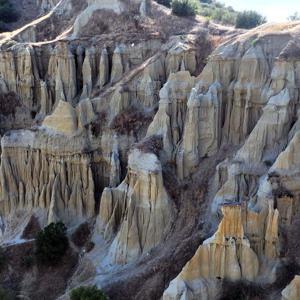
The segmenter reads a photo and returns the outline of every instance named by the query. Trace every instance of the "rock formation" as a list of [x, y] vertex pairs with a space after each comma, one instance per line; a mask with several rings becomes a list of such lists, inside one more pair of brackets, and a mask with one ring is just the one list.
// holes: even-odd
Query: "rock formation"
[[299, 299], [300, 295], [300, 276], [298, 275], [296, 275], [294, 279], [292, 281], [282, 292], [282, 300], [294, 300]]
[[[204, 28], [201, 19], [179, 18], [158, 4], [147, 0], [60, 0], [40, 0], [33, 4], [40, 14], [37, 19], [16, 30], [0, 35], [0, 123], [1, 145], [0, 180], [0, 235], [3, 245], [15, 243], [26, 246], [32, 242], [21, 238], [24, 228], [31, 218], [36, 217], [41, 227], [51, 222], [62, 221], [67, 225], [69, 237], [80, 223], [87, 222], [90, 227], [90, 239], [85, 245], [73, 247], [80, 258], [64, 289], [86, 284], [103, 288], [112, 299], [217, 299], [223, 295], [225, 283], [255, 285], [259, 283], [273, 295], [281, 292], [276, 285], [281, 264], [291, 263], [288, 232], [297, 222], [299, 210], [300, 126], [299, 91], [300, 65], [299, 23], [267, 24], [251, 31], [235, 30], [211, 22]], [[297, 276], [282, 293], [283, 299], [297, 299]], [[22, 289], [31, 273], [27, 272], [16, 285]], [[60, 299], [68, 299], [68, 290], [65, 295]], [[27, 294], [35, 299], [34, 291]]]
[[187, 100], [189, 97], [191, 90], [195, 83], [195, 78], [191, 76], [188, 71], [180, 71], [176, 73], [171, 73], [166, 84], [164, 86], [160, 91], [159, 96], [160, 98], [158, 111], [148, 129], [147, 136], [156, 134], [161, 135], [163, 138], [164, 149], [169, 160], [171, 160], [178, 145], [182, 138], [186, 116], [187, 106]]
[[259, 268], [259, 261], [257, 256], [250, 246], [250, 241], [245, 237], [242, 221], [241, 205], [237, 204], [222, 205], [223, 218], [215, 234], [210, 238], [204, 241], [197, 251], [194, 256], [185, 266], [181, 272], [171, 283], [164, 293], [163, 299], [181, 299], [186, 296], [189, 299], [214, 299], [219, 292], [214, 289], [219, 285], [212, 280], [225, 278], [233, 281], [243, 279], [253, 281], [258, 274]]
[[105, 188], [101, 197], [99, 215], [98, 220], [100, 232], [103, 232], [104, 238], [108, 240], [112, 239], [112, 243], [109, 251], [112, 261], [123, 264], [130, 262], [137, 258], [140, 254], [145, 253], [162, 241], [169, 229], [172, 219], [173, 210], [171, 201], [167, 193], [163, 183], [162, 172], [162, 166], [155, 154], [149, 153], [144, 153], [136, 149], [131, 152], [128, 161], [128, 172], [123, 182], [117, 188]]

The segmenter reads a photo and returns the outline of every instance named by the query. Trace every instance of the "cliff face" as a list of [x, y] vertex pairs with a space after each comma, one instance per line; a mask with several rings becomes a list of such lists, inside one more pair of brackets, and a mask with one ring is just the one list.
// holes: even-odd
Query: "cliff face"
[[114, 262], [121, 263], [126, 263], [132, 261], [161, 242], [170, 229], [173, 211], [172, 203], [163, 184], [162, 171], [161, 164], [155, 154], [149, 153], [143, 153], [139, 150], [135, 149], [129, 156], [128, 163], [128, 172], [123, 182], [117, 188], [105, 188], [101, 197], [98, 221], [99, 225], [99, 230], [103, 232], [105, 239], [113, 239], [109, 254]]
[[[37, 1], [40, 17], [17, 30], [1, 35], [0, 64], [0, 113], [1, 147], [0, 186], [1, 243], [12, 243], [20, 237], [31, 216], [36, 216], [41, 226], [61, 220], [71, 229], [86, 221], [93, 227], [91, 234], [94, 247], [89, 253], [84, 252], [70, 283], [70, 288], [86, 282], [100, 286], [114, 299], [218, 299], [225, 295], [225, 283], [268, 287], [268, 297], [282, 292], [282, 299], [297, 299], [297, 277], [285, 288], [279, 284], [282, 267], [299, 259], [289, 233], [296, 227], [299, 209], [299, 111], [300, 66], [299, 23], [263, 26], [248, 32], [234, 32], [211, 23], [206, 29], [200, 21], [177, 18], [159, 5], [148, 1], [83, 1]], [[211, 53], [216, 36], [220, 31], [225, 41]], [[62, 299], [69, 299], [67, 290]], [[175, 28], [183, 28], [179, 34]]]

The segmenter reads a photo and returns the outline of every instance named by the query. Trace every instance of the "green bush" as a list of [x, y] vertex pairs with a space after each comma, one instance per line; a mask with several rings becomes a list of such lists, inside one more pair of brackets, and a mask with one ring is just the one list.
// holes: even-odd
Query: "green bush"
[[95, 286], [91, 286], [93, 287], [80, 287], [72, 290], [71, 295], [71, 300], [106, 300], [108, 299], [106, 295], [100, 290]]
[[171, 7], [171, 2], [173, 1], [169, 0], [156, 0], [156, 2], [167, 7]]
[[195, 16], [197, 13], [199, 9], [199, 2], [196, 0], [173, 0], [172, 3], [172, 13], [178, 16]]
[[266, 22], [266, 18], [261, 15], [255, 11], [244, 11], [239, 13], [238, 13], [236, 21], [236, 28], [240, 28], [249, 29], [256, 27]]
[[223, 24], [235, 25], [237, 13], [232, 7], [228, 7], [224, 6], [224, 4], [217, 2], [212, 2], [211, 4], [203, 3], [202, 2], [199, 10], [199, 14], [203, 16]]
[[66, 252], [69, 246], [68, 239], [66, 235], [66, 226], [61, 222], [56, 223], [52, 223], [39, 232], [37, 236], [36, 243], [36, 252], [35, 252], [38, 262], [49, 265], [54, 265], [58, 263]]

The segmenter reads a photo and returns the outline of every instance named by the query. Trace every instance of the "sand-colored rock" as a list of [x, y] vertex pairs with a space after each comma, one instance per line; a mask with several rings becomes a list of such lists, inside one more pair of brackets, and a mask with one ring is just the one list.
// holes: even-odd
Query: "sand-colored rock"
[[169, 228], [172, 218], [172, 204], [166, 191], [163, 184], [161, 164], [156, 156], [151, 153], [143, 153], [136, 149], [129, 155], [128, 166], [128, 172], [124, 181], [117, 188], [105, 188], [101, 198], [98, 222], [99, 231], [103, 233], [105, 239], [112, 240], [109, 252], [110, 259], [115, 262], [121, 264], [127, 263], [134, 260], [140, 255], [148, 251], [162, 241]]
[[[205, 280], [209, 279], [224, 278], [231, 280], [235, 280], [246, 279], [252, 281], [258, 275], [259, 267], [259, 263], [258, 258], [254, 251], [251, 249], [250, 244], [244, 233], [242, 222], [241, 206], [237, 204], [222, 205], [223, 218], [219, 226], [217, 232], [210, 238], [204, 241], [190, 261], [185, 266], [179, 275], [171, 282], [169, 287], [164, 293], [163, 299], [180, 299], [174, 290], [174, 285], [179, 286], [184, 285], [186, 294], [189, 286], [189, 293], [196, 297], [200, 297], [202, 293], [194, 295], [193, 287], [201, 284], [205, 284]], [[216, 285], [210, 285], [208, 294], [213, 295], [217, 294]], [[210, 296], [207, 296], [203, 299], [214, 299]], [[188, 297], [186, 299], [194, 299]]]
[[188, 71], [181, 71], [179, 72], [170, 74], [167, 82], [161, 90], [159, 96], [160, 96], [159, 109], [148, 129], [147, 136], [154, 135], [162, 135], [164, 148], [164, 149], [169, 160], [174, 156], [174, 151], [178, 145], [182, 138], [186, 116], [187, 103], [191, 90], [195, 83], [195, 78], [191, 76]]
[[211, 85], [207, 93], [202, 94], [201, 90], [193, 89], [188, 102], [188, 107], [183, 136], [182, 143], [177, 155], [177, 162], [178, 174], [181, 179], [189, 175], [195, 166], [196, 167], [199, 163], [201, 158], [215, 154], [219, 147], [221, 140], [221, 126], [220, 122], [221, 118], [221, 108], [222, 102], [220, 89], [220, 85], [216, 82], [215, 84]]
[[61, 100], [69, 101], [72, 103], [74, 98], [77, 94], [77, 84], [76, 67], [75, 58], [73, 54], [68, 47], [68, 44], [61, 43], [56, 46], [49, 60], [48, 71], [49, 77], [51, 78], [50, 82], [54, 91], [56, 101]]
[[[76, 149], [83, 141], [78, 140], [76, 143], [64, 135], [51, 138], [41, 130], [35, 131], [23, 130], [25, 131], [16, 131], [6, 136], [2, 140], [2, 157], [0, 169], [1, 195], [1, 211], [6, 217], [14, 213], [18, 210], [25, 209], [29, 211], [35, 208], [45, 209], [48, 213], [48, 220], [51, 221], [63, 220], [67, 223], [76, 223], [84, 218], [93, 216], [95, 207], [94, 196], [94, 182], [91, 167], [91, 156], [88, 154], [80, 154], [82, 150]], [[58, 155], [57, 151], [61, 151]]]
[[59, 101], [57, 106], [52, 114], [46, 117], [43, 123], [43, 126], [50, 129], [62, 134], [69, 135], [71, 135], [75, 133], [77, 129], [78, 125], [76, 110], [74, 109], [70, 103], [63, 101]]
[[101, 54], [99, 66], [99, 76], [98, 83], [101, 89], [105, 84], [107, 84], [109, 81], [109, 62], [108, 53], [106, 48], [104, 48], [101, 52]]
[[270, 98], [267, 105], [263, 108], [263, 114], [243, 146], [237, 154], [237, 159], [241, 159], [248, 163], [257, 163], [268, 160], [273, 161], [283, 149], [283, 148], [286, 143], [291, 123], [291, 119], [293, 111], [293, 100], [288, 89], [284, 89], [278, 94]]
[[300, 276], [298, 275], [296, 275], [289, 285], [282, 291], [282, 300], [296, 300], [300, 299]]
[[81, 97], [83, 99], [85, 98], [90, 97], [93, 88], [93, 84], [95, 83], [97, 75], [97, 70], [96, 49], [93, 47], [86, 49], [85, 56], [82, 67], [83, 88], [83, 89]]
[[111, 83], [115, 83], [120, 80], [124, 72], [124, 69], [122, 56], [123, 50], [121, 46], [117, 46], [114, 51], [114, 52], [112, 60], [111, 80]]
[[192, 74], [194, 74], [195, 73], [197, 64], [196, 59], [196, 51], [185, 44], [181, 42], [178, 42], [169, 50], [166, 59], [166, 73], [168, 77], [171, 73], [175, 73], [179, 71], [188, 71]]

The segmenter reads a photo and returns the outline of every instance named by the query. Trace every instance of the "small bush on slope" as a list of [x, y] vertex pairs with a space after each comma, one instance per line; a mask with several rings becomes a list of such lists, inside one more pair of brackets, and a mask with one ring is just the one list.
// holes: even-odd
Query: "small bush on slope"
[[72, 299], [70, 300], [106, 300], [108, 299], [106, 295], [100, 290], [95, 286], [91, 286], [93, 287], [80, 287], [72, 290], [70, 298]]
[[238, 13], [236, 20], [236, 28], [240, 28], [249, 29], [254, 28], [265, 23], [266, 23], [266, 18], [261, 15], [255, 11], [245, 11]]
[[196, 0], [173, 0], [171, 6], [172, 4], [172, 13], [178, 16], [195, 16], [197, 13], [199, 9], [199, 2]]
[[61, 222], [57, 223], [52, 223], [39, 232], [36, 241], [36, 252], [35, 252], [38, 262], [48, 265], [54, 265], [58, 263], [66, 252], [69, 246], [68, 239], [66, 235], [66, 229], [65, 225]]

